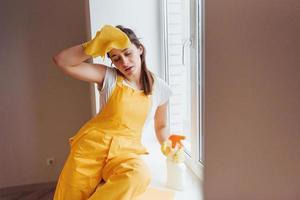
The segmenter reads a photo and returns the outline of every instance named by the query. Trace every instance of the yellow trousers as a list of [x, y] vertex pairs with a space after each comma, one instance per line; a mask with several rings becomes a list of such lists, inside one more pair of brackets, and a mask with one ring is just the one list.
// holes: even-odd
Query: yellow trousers
[[[140, 159], [138, 154], [128, 153], [127, 152], [116, 155], [117, 150], [121, 147], [118, 142], [122, 142], [124, 138], [109, 136], [100, 133], [95, 128], [91, 131], [89, 131], [76, 141], [76, 143], [72, 144], [71, 150], [61, 174], [54, 197], [54, 200], [131, 200], [145, 191], [150, 182], [150, 172], [147, 165]], [[104, 184], [100, 184], [100, 180], [104, 181]]]

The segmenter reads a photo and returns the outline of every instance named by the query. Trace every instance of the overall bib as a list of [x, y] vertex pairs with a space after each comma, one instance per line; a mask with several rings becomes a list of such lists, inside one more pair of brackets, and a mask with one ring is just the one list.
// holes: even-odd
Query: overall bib
[[[149, 154], [141, 142], [141, 133], [149, 110], [151, 105], [151, 100], [150, 96], [146, 96], [142, 91], [135, 90], [123, 84], [123, 77], [118, 75], [116, 85], [106, 105], [100, 112], [83, 126], [74, 137], [70, 138], [71, 151], [60, 175], [53, 200], [131, 200], [145, 191], [150, 182], [150, 172], [147, 166], [139, 157], [140, 154]], [[103, 184], [99, 184], [102, 179], [106, 182]]]

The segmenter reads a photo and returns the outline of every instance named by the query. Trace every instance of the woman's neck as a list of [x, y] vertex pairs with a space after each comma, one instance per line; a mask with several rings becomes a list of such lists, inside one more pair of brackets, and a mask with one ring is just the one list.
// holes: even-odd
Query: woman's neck
[[135, 79], [131, 78], [132, 79], [125, 78], [125, 80], [128, 84], [137, 89], [141, 90], [143, 88], [141, 83], [140, 79], [136, 79], [135, 77]]
[[131, 85], [139, 89], [143, 88], [142, 87], [141, 79], [140, 76], [141, 78], [141, 73], [139, 72], [140, 73], [132, 74], [133, 75], [129, 77], [125, 77], [126, 81]]

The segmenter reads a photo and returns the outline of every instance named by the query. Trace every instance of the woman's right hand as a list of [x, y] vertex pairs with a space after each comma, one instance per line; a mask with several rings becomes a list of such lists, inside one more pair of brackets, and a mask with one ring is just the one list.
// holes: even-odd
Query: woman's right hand
[[84, 49], [85, 54], [94, 57], [100, 56], [104, 58], [106, 54], [107, 53], [112, 49], [114, 48], [119, 49], [124, 49], [129, 47], [130, 43], [130, 41], [126, 34], [119, 29], [110, 25], [105, 25], [97, 32], [95, 37], [91, 40], [81, 45]]

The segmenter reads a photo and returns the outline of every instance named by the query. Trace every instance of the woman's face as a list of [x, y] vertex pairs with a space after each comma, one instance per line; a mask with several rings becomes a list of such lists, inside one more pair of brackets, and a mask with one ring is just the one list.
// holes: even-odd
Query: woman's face
[[142, 47], [137, 48], [134, 44], [130, 43], [132, 44], [127, 48], [123, 50], [117, 49], [112, 49], [109, 53], [112, 62], [116, 67], [126, 78], [130, 78], [134, 76], [140, 76], [141, 68], [141, 59], [140, 57], [143, 52], [143, 51]]

